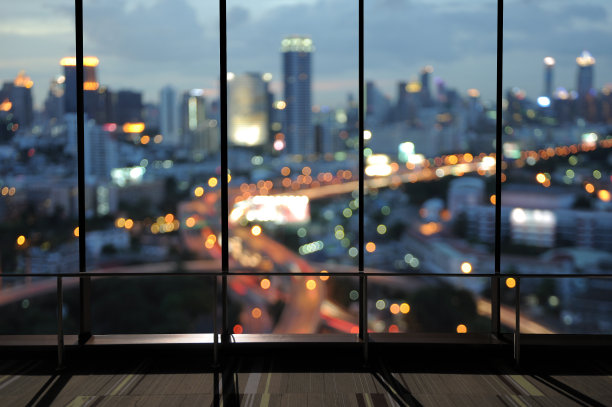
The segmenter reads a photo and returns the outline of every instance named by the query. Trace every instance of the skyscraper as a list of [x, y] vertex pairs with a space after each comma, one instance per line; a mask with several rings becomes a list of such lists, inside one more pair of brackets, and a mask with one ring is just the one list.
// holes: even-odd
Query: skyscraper
[[176, 98], [176, 91], [169, 85], [161, 89], [160, 96], [160, 130], [166, 142], [175, 146], [179, 145], [178, 128], [178, 108]]
[[544, 64], [545, 68], [544, 73], [544, 96], [551, 98], [553, 90], [553, 74], [555, 63], [555, 59], [549, 56], [544, 58]]
[[284, 90], [286, 106], [285, 111], [285, 119], [286, 151], [291, 154], [312, 154], [315, 150], [315, 141], [311, 121], [311, 55], [314, 49], [311, 38], [301, 36], [290, 36], [282, 40], [281, 49], [283, 56]]
[[244, 146], [253, 146], [265, 144], [268, 139], [268, 96], [267, 85], [261, 74], [255, 73], [247, 73], [240, 75], [232, 76], [229, 82], [229, 116], [228, 120], [229, 130], [229, 140], [233, 145]]
[[576, 58], [578, 66], [577, 89], [579, 98], [584, 98], [589, 91], [593, 88], [594, 76], [594, 71], [595, 59], [589, 52], [585, 50], [580, 56]]
[[430, 65], [424, 67], [421, 71], [421, 89], [420, 93], [421, 99], [421, 106], [425, 107], [429, 107], [433, 105], [433, 100], [431, 95], [430, 84], [430, 77], [433, 72], [433, 67]]
[[[97, 92], [99, 85], [96, 76], [96, 72], [95, 68], [98, 66], [99, 62], [98, 58], [89, 56], [83, 58], [84, 72], [84, 81], [83, 85], [84, 91], [84, 99], [85, 111], [90, 117], [94, 117], [97, 106]], [[64, 67], [65, 84], [64, 101], [64, 113], [77, 113], [77, 106], [76, 57], [66, 57], [61, 59], [60, 65]]]
[[33, 81], [26, 75], [24, 71], [21, 71], [12, 83], [4, 86], [9, 89], [3, 89], [3, 93], [9, 93], [9, 99], [12, 103], [12, 111], [20, 126], [26, 127], [31, 125], [33, 120], [33, 103], [31, 89], [33, 85]]

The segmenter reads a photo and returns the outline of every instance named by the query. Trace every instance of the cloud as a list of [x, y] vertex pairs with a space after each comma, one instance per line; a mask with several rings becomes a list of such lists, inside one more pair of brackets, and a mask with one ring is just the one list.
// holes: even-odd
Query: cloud
[[183, 0], [160, 0], [149, 6], [140, 5], [127, 11], [122, 0], [107, 0], [103, 2], [95, 2], [84, 8], [84, 23], [85, 47], [90, 49], [93, 53], [124, 58], [126, 60], [146, 60], [157, 63], [166, 61], [179, 60], [185, 61], [201, 55], [204, 42], [203, 30], [196, 19], [192, 8]]

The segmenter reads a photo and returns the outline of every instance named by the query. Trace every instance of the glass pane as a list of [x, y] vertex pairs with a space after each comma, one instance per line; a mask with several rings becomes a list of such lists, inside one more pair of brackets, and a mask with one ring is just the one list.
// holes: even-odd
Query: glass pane
[[[609, 335], [612, 331], [612, 323], [609, 316], [612, 311], [612, 303], [609, 299], [609, 292], [612, 288], [612, 280], [597, 278], [523, 278], [520, 282], [520, 300], [521, 332], [528, 334], [602, 334]], [[502, 309], [501, 313], [502, 323], [513, 331], [515, 322], [516, 286], [516, 279], [510, 277], [505, 279], [502, 288]]]
[[[8, 2], [3, 5], [0, 20], [0, 53], [2, 57], [0, 65], [0, 157], [0, 272], [4, 275], [23, 275], [23, 278], [7, 277], [0, 280], [0, 301], [4, 312], [0, 330], [6, 333], [56, 333], [55, 280], [29, 277], [29, 273], [57, 273], [78, 271], [78, 243], [74, 233], [78, 216], [76, 158], [71, 146], [76, 146], [76, 134], [70, 130], [71, 118], [65, 114], [64, 103], [70, 96], [59, 61], [66, 52], [74, 52], [74, 1], [59, 0], [50, 4], [41, 1], [23, 2]], [[65, 322], [67, 328], [72, 329], [74, 320]]]
[[[612, 235], [612, 207], [610, 190], [612, 134], [610, 130], [612, 101], [611, 97], [612, 63], [607, 47], [599, 42], [610, 36], [606, 24], [610, 19], [611, 5], [605, 1], [593, 1], [586, 4], [561, 3], [553, 8], [547, 5], [514, 1], [506, 3], [505, 47], [504, 108], [504, 151], [505, 181], [502, 191], [502, 263], [504, 272], [560, 274], [603, 273], [609, 274], [612, 269]], [[605, 281], [580, 279], [529, 281], [524, 282], [527, 292], [521, 293], [535, 311], [531, 314], [536, 322], [552, 326], [554, 332], [609, 332], [611, 287]], [[553, 296], [559, 305], [552, 309], [546, 305]], [[583, 31], [584, 20], [592, 22], [592, 30]], [[550, 299], [531, 295], [546, 290]], [[531, 23], [525, 26], [524, 15], [529, 15]]]
[[[85, 93], [86, 133], [85, 155], [87, 190], [87, 270], [128, 272], [133, 271], [156, 272], [220, 270], [220, 252], [216, 243], [208, 243], [219, 234], [220, 216], [216, 207], [219, 203], [217, 180], [220, 166], [218, 116], [218, 7], [215, 1], [187, 2], [96, 1], [86, 0], [84, 4]], [[112, 314], [98, 312], [93, 323], [94, 332], [112, 330]], [[161, 296], [167, 280], [157, 278], [141, 283]], [[147, 322], [134, 319], [129, 332], [151, 332]], [[177, 278], [173, 288], [187, 296], [194, 294]], [[105, 285], [124, 280], [98, 280], [93, 281], [94, 290], [104, 290]], [[159, 298], [147, 295], [139, 297], [153, 308], [157, 306]], [[65, 66], [67, 79], [74, 70], [73, 61], [67, 58]], [[135, 287], [136, 280], [125, 280], [125, 286]], [[125, 292], [117, 287], [113, 292]]]
[[235, 334], [259, 334], [263, 333], [286, 334], [337, 333], [358, 333], [358, 320], [359, 304], [358, 281], [357, 277], [301, 276], [276, 276], [272, 273], [264, 276], [233, 276], [229, 278], [230, 298], [228, 313], [230, 331]]
[[[492, 273], [494, 269], [494, 226], [482, 231], [488, 236], [481, 239], [472, 211], [479, 207], [486, 219], [494, 219], [494, 209], [489, 200], [495, 189], [495, 167], [496, 1], [483, 1], [452, 5], [442, 1], [380, 2], [366, 2], [365, 34], [366, 120], [364, 137], [366, 141], [365, 260], [366, 269], [447, 274]], [[431, 313], [431, 318], [415, 323], [393, 324], [402, 331], [453, 331], [460, 322], [455, 320], [451, 325], [437, 325], [434, 315], [451, 294], [464, 295], [472, 308], [478, 298], [489, 297], [489, 280], [464, 279], [430, 278], [426, 287], [417, 289], [421, 280], [406, 278], [405, 285], [415, 284], [415, 292], [403, 288], [404, 295], [384, 289], [376, 300], [385, 305], [387, 326], [390, 316], [387, 302], [399, 305], [411, 298], [430, 302], [431, 307], [420, 312]], [[370, 306], [371, 319], [379, 318], [380, 312]]]
[[[334, 271], [337, 265], [355, 265], [357, 260], [357, 122], [357, 49], [358, 27], [356, 2], [341, 8], [331, 3], [307, 3], [296, 1], [285, 1], [281, 4], [228, 1], [228, 21], [229, 167], [231, 172], [230, 193], [230, 238], [231, 272], [252, 269], [268, 272], [293, 272]], [[325, 329], [321, 324], [293, 330], [285, 333], [317, 333]], [[257, 306], [249, 296], [238, 295], [242, 309], [250, 309]], [[318, 310], [304, 308], [298, 318], [318, 315]]]
[[491, 329], [491, 305], [489, 293], [490, 282], [488, 278], [458, 278], [432, 279], [421, 277], [387, 276], [383, 278], [368, 278], [368, 329], [373, 332], [404, 333], [488, 333]]
[[213, 331], [214, 278], [207, 276], [163, 276], [159, 277], [129, 277], [96, 278], [92, 283], [92, 325], [94, 334], [166, 334], [189, 333], [208, 333]]

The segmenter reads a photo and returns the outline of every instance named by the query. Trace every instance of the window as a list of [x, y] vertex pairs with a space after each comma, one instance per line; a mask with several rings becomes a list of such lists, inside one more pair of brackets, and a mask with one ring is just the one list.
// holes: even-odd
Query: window
[[[365, 1], [365, 21], [359, 25], [359, 5], [352, 2], [222, 2], [228, 23], [219, 25], [216, 1], [95, 2], [85, 0], [81, 19], [74, 25], [75, 6], [65, 1], [48, 9], [52, 24], [41, 24], [34, 4], [7, 6], [4, 29], [12, 41], [3, 41], [0, 94], [2, 287], [0, 294], [9, 312], [0, 329], [6, 333], [51, 333], [54, 329], [54, 280], [27, 274], [107, 273], [90, 280], [65, 278], [66, 330], [84, 333], [196, 333], [213, 331], [213, 281], [219, 273], [223, 327], [234, 333], [356, 333], [365, 326], [375, 333], [486, 333], [497, 330], [500, 308], [502, 331], [512, 331], [515, 294], [522, 281], [523, 328], [532, 333], [610, 333], [610, 171], [610, 58], [598, 40], [609, 37], [606, 2], [554, 6], [506, 1], [503, 44], [497, 41], [498, 3], [491, 0], [461, 5], [444, 1]], [[74, 50], [75, 26], [83, 45], [83, 68], [80, 72]], [[91, 318], [80, 325], [78, 314], [90, 306]], [[503, 55], [503, 82], [496, 64]], [[564, 273], [585, 278], [557, 278]]]

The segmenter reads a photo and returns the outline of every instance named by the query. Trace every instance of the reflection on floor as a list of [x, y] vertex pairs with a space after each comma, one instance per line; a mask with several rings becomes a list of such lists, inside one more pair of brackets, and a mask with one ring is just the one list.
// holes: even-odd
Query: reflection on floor
[[521, 368], [515, 367], [511, 358], [474, 349], [463, 352], [448, 351], [423, 354], [410, 353], [373, 355], [368, 366], [364, 367], [359, 356], [332, 352], [316, 357], [312, 355], [302, 355], [288, 347], [285, 351], [254, 354], [250, 352], [226, 354], [218, 370], [212, 369], [207, 354], [197, 351], [176, 354], [138, 355], [126, 356], [130, 351], [115, 355], [69, 355], [65, 369], [56, 370], [53, 360], [3, 360], [0, 365], [0, 406], [48, 405], [59, 406], [234, 406], [439, 406], [561, 406], [576, 405], [601, 406], [612, 405], [612, 365], [610, 356], [587, 355], [567, 358], [564, 353], [549, 352], [547, 356], [525, 354]]

